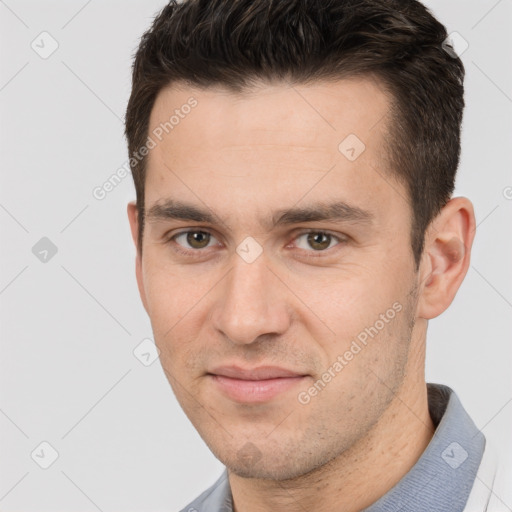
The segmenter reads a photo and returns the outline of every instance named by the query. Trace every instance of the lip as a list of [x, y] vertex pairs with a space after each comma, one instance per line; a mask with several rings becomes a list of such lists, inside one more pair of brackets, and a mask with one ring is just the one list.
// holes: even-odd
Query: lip
[[296, 386], [306, 378], [306, 375], [295, 371], [273, 366], [263, 366], [255, 368], [247, 369], [236, 366], [222, 366], [214, 369], [208, 373], [208, 376], [219, 390], [233, 400], [240, 403], [261, 403], [269, 401]]

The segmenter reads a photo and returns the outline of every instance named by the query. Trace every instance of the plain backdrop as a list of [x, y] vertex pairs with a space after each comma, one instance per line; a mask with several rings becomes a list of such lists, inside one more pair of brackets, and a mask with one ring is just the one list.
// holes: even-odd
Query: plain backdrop
[[[9, 512], [178, 511], [216, 479], [224, 467], [208, 450], [178, 405], [158, 361], [146, 367], [133, 353], [142, 341], [152, 336], [150, 324], [139, 298], [134, 271], [135, 252], [127, 223], [126, 204], [136, 198], [130, 174], [100, 201], [92, 193], [128, 160], [122, 122], [130, 90], [131, 59], [141, 36], [165, 2], [153, 0], [0, 1], [0, 121], [1, 125], [0, 260], [1, 341], [0, 382], [0, 510]], [[474, 202], [478, 226], [470, 270], [451, 308], [429, 324], [427, 351], [427, 381], [451, 385], [478, 426], [497, 448], [506, 471], [512, 464], [512, 331], [512, 273], [511, 269], [512, 165], [512, 0], [437, 0], [425, 2], [452, 33], [457, 32], [469, 46], [461, 56], [467, 70], [462, 152], [456, 195], [467, 195]], [[512, 510], [512, 495], [504, 490], [500, 497]]]

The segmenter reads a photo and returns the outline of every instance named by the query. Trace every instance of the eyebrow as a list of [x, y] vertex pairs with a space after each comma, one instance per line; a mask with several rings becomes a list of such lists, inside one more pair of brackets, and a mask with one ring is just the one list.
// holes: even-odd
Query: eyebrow
[[[319, 221], [344, 222], [363, 224], [371, 224], [374, 218], [373, 213], [342, 201], [328, 202], [321, 202], [308, 205], [304, 207], [294, 207], [287, 209], [276, 210], [270, 219], [260, 219], [261, 224], [272, 229], [280, 226]], [[153, 222], [174, 220], [191, 221], [215, 225], [221, 224], [229, 227], [229, 223], [208, 209], [204, 209], [192, 204], [172, 199], [167, 199], [156, 203], [147, 210], [145, 217], [148, 222]]]

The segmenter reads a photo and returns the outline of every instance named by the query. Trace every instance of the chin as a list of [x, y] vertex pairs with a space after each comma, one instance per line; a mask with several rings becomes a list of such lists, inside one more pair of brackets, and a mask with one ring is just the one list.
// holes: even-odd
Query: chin
[[285, 467], [274, 466], [273, 464], [255, 464], [251, 466], [235, 462], [234, 464], [226, 464], [226, 466], [230, 472], [242, 478], [246, 478], [277, 481], [284, 481], [294, 479], [308, 473], [308, 471], [295, 470], [289, 466]]
[[[246, 478], [279, 481], [293, 480], [307, 475], [328, 463], [333, 459], [332, 455], [317, 452], [314, 456], [310, 454], [299, 452], [296, 445], [291, 448], [273, 446], [269, 444], [261, 450], [254, 444], [249, 441], [234, 454], [228, 457], [217, 457], [227, 468], [230, 472], [242, 478]], [[289, 456], [293, 453], [294, 457]]]

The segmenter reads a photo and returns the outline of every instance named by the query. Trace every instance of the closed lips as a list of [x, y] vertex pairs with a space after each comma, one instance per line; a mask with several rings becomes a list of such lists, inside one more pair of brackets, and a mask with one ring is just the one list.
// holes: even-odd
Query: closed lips
[[302, 377], [305, 375], [297, 372], [278, 367], [264, 366], [251, 369], [245, 369], [235, 366], [225, 366], [221, 367], [218, 367], [207, 373], [211, 374], [239, 380], [253, 380], [251, 381], [265, 380], [283, 378], [293, 378]]

